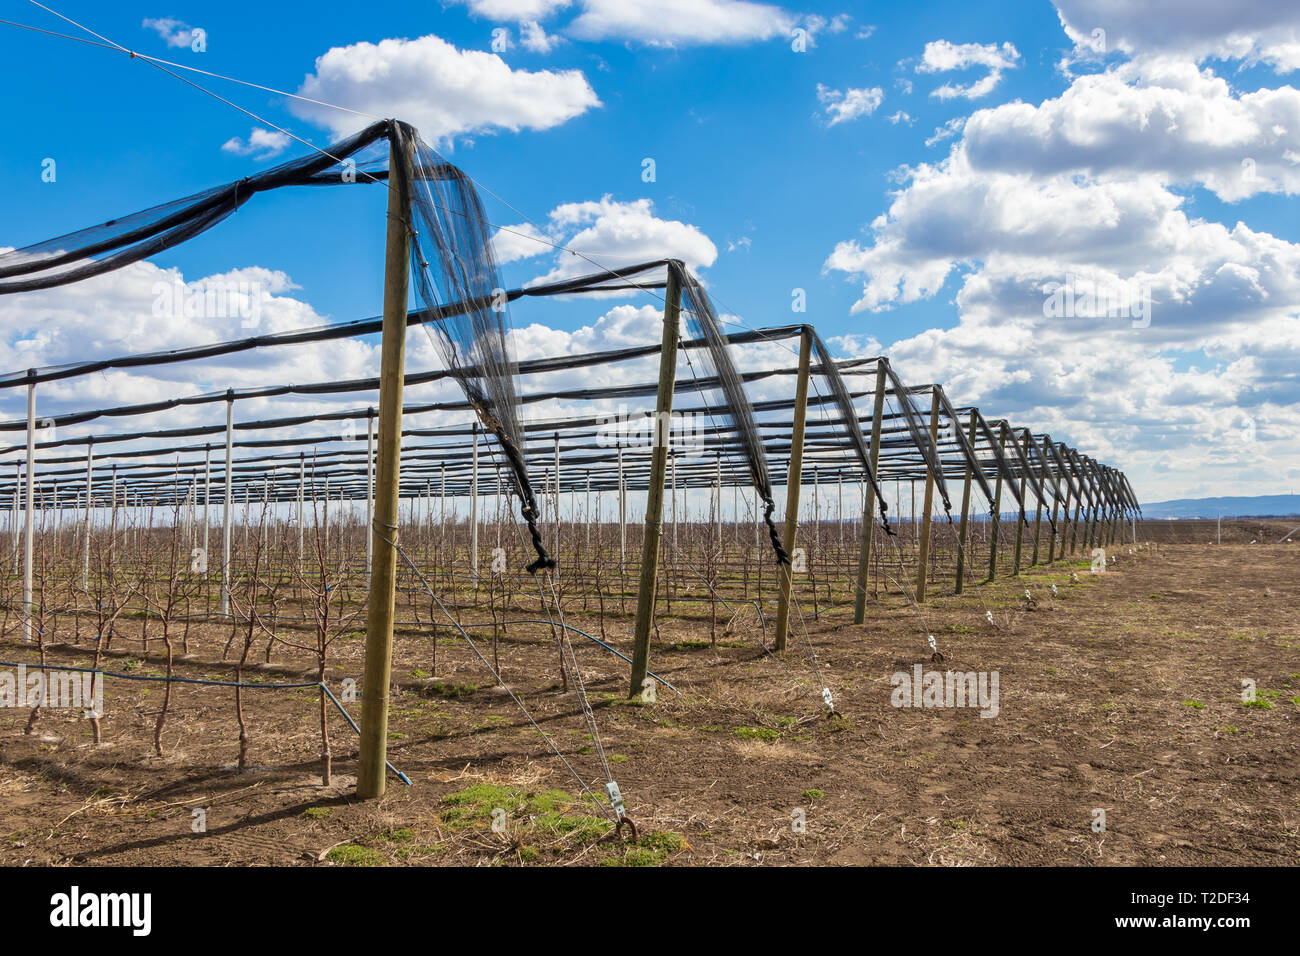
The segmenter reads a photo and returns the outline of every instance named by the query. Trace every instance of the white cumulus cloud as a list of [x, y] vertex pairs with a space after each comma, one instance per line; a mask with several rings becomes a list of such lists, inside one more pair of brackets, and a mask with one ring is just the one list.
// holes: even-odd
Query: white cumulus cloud
[[[415, 125], [430, 142], [450, 143], [458, 135], [499, 130], [548, 130], [602, 104], [581, 70], [531, 71], [511, 69], [499, 55], [482, 51], [459, 49], [435, 35], [413, 39], [388, 39], [333, 48], [316, 59], [315, 72], [305, 77], [298, 94], [374, 115], [397, 117]], [[292, 110], [341, 134], [354, 131], [367, 122], [360, 116], [294, 100]]]

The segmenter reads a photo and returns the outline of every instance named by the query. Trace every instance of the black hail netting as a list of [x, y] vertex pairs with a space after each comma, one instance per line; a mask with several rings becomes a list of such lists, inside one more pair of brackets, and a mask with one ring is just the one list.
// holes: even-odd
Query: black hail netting
[[972, 475], [979, 484], [987, 500], [992, 501], [993, 494], [977, 456], [976, 451], [958, 414], [949, 400], [943, 388], [937, 388], [942, 412], [951, 424], [953, 438], [962, 450], [963, 456], [969, 464]]
[[998, 439], [983, 416], [976, 409], [974, 413], [979, 431], [983, 433], [986, 441], [994, 455], [995, 469], [1000, 472], [1019, 507], [1021, 516], [1025, 517], [1024, 505], [1017, 480], [1017, 474], [1006, 454], [1003, 444]]
[[408, 124], [393, 122], [391, 133], [394, 158], [410, 156], [411, 268], [418, 298], [428, 312], [439, 312], [443, 303], [461, 302], [462, 307], [427, 325], [451, 375], [458, 381], [483, 426], [496, 437], [510, 466], [510, 472], [537, 557], [526, 569], [531, 573], [557, 566], [546, 550], [537, 523], [541, 513], [527, 472], [518, 412], [517, 367], [511, 344], [507, 299], [493, 254], [486, 216], [473, 183], [457, 168], [445, 162]]
[[[1040, 503], [1047, 504], [1047, 500], [1037, 474], [1033, 470], [1023, 448], [1017, 439], [1016, 430], [1008, 424], [1005, 432], [1020, 464], [1022, 479], [1026, 481], [1028, 488], [1034, 492]], [[1022, 430], [1023, 434], [1027, 436], [1027, 430]], [[1024, 509], [1024, 505], [1022, 501], [1022, 514]]]
[[[537, 402], [653, 398], [657, 383], [619, 380], [607, 387], [519, 388], [515, 377], [622, 361], [655, 354], [658, 344], [537, 359], [515, 365], [506, 304], [524, 298], [663, 289], [666, 266], [681, 283], [686, 320], [697, 337], [678, 346], [702, 357], [707, 376], [676, 384], [675, 392], [718, 391], [722, 397], [691, 411], [723, 419], [705, 432], [709, 443], [724, 453], [737, 446], [743, 454], [726, 459], [728, 481], [751, 481], [766, 505], [766, 520], [778, 560], [787, 560], [774, 524], [770, 468], [788, 448], [789, 420], [756, 423], [755, 414], [792, 411], [794, 402], [786, 398], [750, 403], [746, 384], [775, 376], [794, 376], [795, 368], [763, 368], [738, 374], [729, 347], [802, 335], [803, 325], [725, 335], [708, 295], [679, 262], [662, 259], [502, 292], [480, 201], [470, 180], [431, 149], [405, 124], [383, 120], [327, 148], [242, 179], [0, 255], [0, 295], [43, 290], [102, 275], [172, 248], [228, 218], [256, 194], [292, 186], [379, 184], [402, 190], [410, 200], [411, 266], [419, 307], [407, 312], [407, 324], [425, 325], [447, 368], [410, 372], [407, 386], [455, 378], [466, 398], [406, 405], [403, 414], [470, 412], [497, 437], [508, 463], [509, 484], [519, 495], [538, 556], [530, 571], [553, 565], [534, 524], [540, 514], [525, 462], [551, 456], [553, 447], [536, 436], [564, 432], [573, 471], [556, 486], [580, 487], [582, 474], [596, 489], [613, 487], [600, 466], [613, 460], [598, 441], [599, 417], [587, 414], [520, 424], [519, 409]], [[91, 490], [67, 453], [81, 445], [99, 452], [96, 467], [121, 469], [124, 485], [152, 501], [174, 497], [177, 468], [212, 472], [203, 442], [223, 432], [222, 424], [202, 424], [54, 438], [42, 429], [163, 413], [171, 409], [285, 396], [331, 396], [378, 389], [378, 378], [308, 384], [271, 384], [42, 416], [35, 446], [41, 453], [38, 481], [59, 502]], [[836, 406], [844, 423], [805, 437], [805, 446], [822, 455], [840, 453], [839, 474], [872, 483], [885, 518], [886, 501], [878, 482], [933, 475], [948, 508], [942, 459], [904, 385], [885, 363], [901, 411], [887, 419], [904, 424], [921, 459], [918, 464], [903, 441], [886, 440], [885, 456], [874, 470], [853, 402], [867, 396], [844, 389], [842, 375], [879, 359], [834, 362], [810, 329], [831, 395], [807, 399], [809, 405]], [[1062, 480], [1078, 503], [1141, 512], [1126, 476], [1045, 437], [1038, 446], [1027, 432], [1009, 432], [1007, 449], [977, 411], [971, 410], [992, 454], [992, 470], [982, 466], [962, 427], [953, 434], [987, 495], [986, 473], [1007, 479], [1017, 500], [1022, 475], [1044, 501], [1044, 490], [1060, 498]], [[261, 431], [361, 419], [369, 409], [286, 410], [287, 414], [233, 423], [239, 449], [280, 449], [281, 453], [240, 459], [232, 470], [236, 489], [269, 482], [279, 501], [295, 493], [287, 462], [303, 467], [302, 446], [313, 445], [313, 485], [319, 473], [352, 498], [367, 494], [363, 458], [337, 433], [262, 438]], [[104, 357], [0, 374], [1, 390], [86, 376], [109, 369], [148, 368], [256, 350], [376, 334], [383, 320], [376, 317], [168, 350]], [[466, 423], [404, 430], [402, 488], [405, 497], [428, 496], [434, 479], [441, 494], [470, 494], [470, 424]], [[691, 488], [713, 480], [713, 470], [688, 466], [682, 480]], [[163, 466], [129, 461], [194, 453], [201, 457]], [[633, 485], [644, 488], [649, 470], [634, 464], [627, 473]], [[151, 448], [121, 448], [122, 443], [198, 440]], [[25, 431], [26, 420], [0, 421], [0, 434]], [[379, 150], [386, 140], [406, 162], [391, 163]], [[956, 414], [940, 392], [942, 411], [957, 425]], [[13, 481], [3, 476], [0, 489], [12, 491]], [[22, 451], [21, 442], [0, 451]]]
[[889, 362], [885, 361], [884, 366], [913, 442], [920, 452], [928, 470], [933, 477], [937, 488], [943, 501], [945, 510], [951, 520], [951, 502], [944, 478], [942, 466], [935, 443], [930, 441], [928, 431], [911, 401], [908, 388], [901, 382]]
[[255, 194], [287, 186], [332, 184], [370, 181], [349, 158], [386, 136], [389, 124], [380, 121], [324, 151], [278, 165], [262, 173], [74, 232], [0, 255], [0, 294], [34, 291], [59, 286], [106, 273], [154, 255], [197, 236], [234, 213]]
[[772, 545], [779, 562], [789, 566], [790, 560], [782, 544], [773, 517], [775, 505], [763, 442], [744, 388], [743, 381], [730, 357], [727, 338], [721, 331], [715, 310], [709, 297], [697, 280], [680, 263], [674, 261], [667, 265], [678, 273], [688, 322], [697, 336], [708, 343], [702, 355], [726, 401], [726, 416], [730, 418], [747, 461], [754, 487], [764, 503], [764, 518]]
[[889, 523], [885, 496], [879, 487], [870, 465], [870, 453], [860, 425], [851, 394], [840, 373], [836, 363], [818, 334], [808, 325], [808, 331], [817, 354], [822, 376], [828, 383], [851, 443], [867, 480], [871, 485], [878, 503], [883, 529], [889, 536], [894, 534]]

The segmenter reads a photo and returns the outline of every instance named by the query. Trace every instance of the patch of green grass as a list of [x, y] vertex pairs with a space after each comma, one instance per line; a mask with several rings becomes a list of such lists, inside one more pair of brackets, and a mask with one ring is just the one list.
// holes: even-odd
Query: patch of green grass
[[532, 791], [517, 787], [480, 783], [442, 798], [442, 820], [448, 830], [457, 830], [491, 825], [493, 810], [504, 810], [521, 843], [531, 835], [534, 842], [553, 843], [556, 837], [565, 837], [584, 842], [591, 842], [605, 835], [613, 825], [606, 819], [586, 813], [571, 811], [584, 809], [584, 802], [565, 791], [555, 789]]
[[620, 867], [652, 867], [661, 865], [674, 854], [691, 848], [682, 835], [663, 831], [653, 831], [633, 844], [604, 857], [600, 861], [601, 866]]
[[1188, 700], [1182, 702], [1184, 706], [1190, 707], [1196, 709], [1205, 709], [1205, 704], [1196, 700]]
[[354, 844], [347, 844], [330, 849], [325, 858], [339, 865], [350, 866], [382, 866], [384, 862], [383, 856], [375, 849]]
[[408, 673], [410, 677], [421, 680], [427, 679], [429, 675], [421, 669], [417, 668]]
[[1217, 729], [1223, 732], [1231, 734], [1235, 734], [1239, 732], [1239, 728], [1234, 725], [1227, 725]]
[[521, 863], [528, 863], [536, 861], [540, 857], [541, 853], [536, 847], [528, 846], [521, 846], [518, 851], [518, 857]]
[[375, 839], [379, 842], [406, 844], [413, 843], [415, 839], [415, 834], [413, 830], [409, 828], [392, 828], [390, 827], [378, 834]]
[[610, 754], [607, 759], [611, 763], [626, 763], [629, 758], [623, 754]]
[[777, 739], [780, 735], [779, 731], [768, 728], [758, 727], [740, 726], [733, 729], [734, 735], [742, 739], [756, 739], [769, 741]]
[[804, 791], [801, 795], [804, 800], [810, 801], [823, 798], [825, 794], [823, 790], [813, 788]]
[[556, 810], [538, 815], [534, 821], [535, 826], [554, 836], [570, 836], [581, 842], [594, 842], [608, 833], [613, 825], [606, 819], [601, 817], [566, 815]]
[[638, 707], [647, 706], [646, 701], [639, 695], [630, 698], [619, 694], [611, 693], [602, 693], [597, 701], [598, 705], [611, 707], [622, 706]]
[[473, 695], [479, 689], [477, 684], [472, 683], [459, 684], [441, 681], [433, 681], [426, 686], [429, 693], [446, 698], [458, 700]]
[[1242, 702], [1242, 706], [1263, 709], [1274, 709], [1274, 705], [1271, 700], [1258, 696], [1251, 700]]
[[328, 807], [310, 807], [303, 811], [303, 816], [312, 819], [325, 819], [332, 815], [332, 808]]
[[1229, 635], [1230, 639], [1249, 641], [1253, 640], [1252, 636], [1242, 633], [1233, 633]]

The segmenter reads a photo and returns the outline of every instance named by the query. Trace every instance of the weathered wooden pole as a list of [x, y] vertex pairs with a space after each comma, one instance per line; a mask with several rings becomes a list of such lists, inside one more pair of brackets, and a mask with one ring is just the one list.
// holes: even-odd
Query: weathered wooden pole
[[[871, 480], [866, 480], [862, 516], [861, 543], [857, 571], [854, 611], [854, 624], [864, 624], [867, 588], [869, 579], [874, 524], [873, 515], [876, 506], [875, 489]], [[869, 458], [872, 479], [878, 475], [878, 464], [881, 439], [881, 427], [887, 379], [886, 358], [877, 358], [877, 374], [871, 431]], [[854, 421], [849, 427], [860, 427]]]
[[1001, 495], [1003, 484], [1003, 472], [1001, 466], [1001, 446], [996, 436], [990, 435], [995, 462], [997, 466], [997, 474], [995, 486], [994, 500], [991, 504], [990, 555], [989, 562], [989, 581], [995, 580], [997, 571], [997, 563], [1000, 522]]
[[[1042, 514], [1043, 514], [1043, 503], [1041, 497], [1038, 501], [1036, 508], [1031, 566], [1037, 566], [1039, 562], [1039, 556]], [[1046, 482], [1044, 481], [1042, 485], [1043, 490], [1046, 491]], [[1032, 441], [1032, 435], [1030, 435], [1027, 444]]]
[[377, 479], [374, 517], [371, 529], [373, 560], [369, 583], [365, 661], [357, 793], [362, 800], [380, 797], [385, 789], [386, 752], [396, 578], [402, 405], [410, 264], [409, 257], [411, 203], [409, 192], [414, 150], [413, 131], [394, 122], [390, 137], [390, 164], [380, 378]]
[[478, 504], [479, 488], [479, 452], [478, 423], [474, 422], [472, 426], [472, 438], [473, 442], [471, 466], [471, 486], [470, 509], [471, 537], [470, 557], [471, 573], [471, 580], [477, 583], [479, 572], [479, 554], [478, 550], [479, 534]]
[[[956, 570], [955, 592], [959, 594], [963, 591], [969, 526], [969, 513], [973, 472], [974, 467], [969, 461], [965, 471], [959, 531]], [[969, 436], [972, 455], [978, 463], [978, 457], [976, 453], [977, 437], [976, 413], [973, 409], [970, 416]], [[953, 427], [959, 427], [955, 421]]]
[[230, 612], [230, 591], [231, 573], [230, 569], [232, 486], [233, 422], [233, 390], [227, 390], [227, 402], [223, 512], [223, 551], [220, 614], [226, 617]]
[[304, 534], [305, 470], [305, 453], [300, 452], [300, 470], [296, 512], [298, 529], [298, 563], [300, 571], [304, 556], [304, 545], [305, 541]]
[[[560, 473], [560, 442], [558, 432], [553, 434], [554, 450], [554, 496], [553, 500], [555, 529], [554, 534], [554, 548], [553, 553], [557, 555], [561, 552], [560, 544], [561, 526], [561, 496]], [[558, 567], [552, 572], [558, 581], [559, 573]]]
[[[787, 492], [783, 539], [783, 547], [792, 560], [796, 541], [808, 388], [811, 351], [811, 329], [805, 326], [801, 334], [801, 340], [790, 454], [787, 475]], [[792, 567], [781, 563], [778, 568], [779, 590], [775, 637], [775, 649], [782, 652], [787, 647], [792, 578]]]
[[26, 457], [24, 498], [25, 504], [23, 579], [23, 641], [30, 642], [33, 638], [34, 631], [33, 610], [34, 506], [35, 439], [35, 369], [29, 371], [29, 381], [27, 391]]
[[82, 580], [82, 591], [88, 591], [88, 582], [90, 558], [90, 547], [93, 488], [93, 438], [88, 439], [87, 452], [85, 505]]
[[[1065, 496], [1064, 501], [1059, 503], [1063, 506], [1058, 522], [1054, 522], [1055, 526], [1049, 542], [1049, 564], [1056, 560], [1064, 557], [1066, 542], [1065, 526], [1068, 522], [1072, 487], [1063, 463], [1058, 455], [1059, 472], [1057, 478], [1057, 486], [1059, 491], [1061, 479], [1065, 478]], [[1060, 547], [1059, 552], [1054, 552], [1053, 547], [1057, 543], [1058, 534], [1060, 538]], [[1057, 513], [1056, 502], [1054, 503], [1053, 514], [1055, 519]]]
[[[629, 697], [634, 698], [642, 694], [648, 671], [649, 645], [656, 593], [664, 492], [670, 439], [680, 314], [681, 280], [681, 263], [673, 261], [668, 264], [661, 346], [661, 358], [656, 410], [652, 431], [651, 467], [647, 492], [645, 527], [637, 602]], [[620, 446], [620, 526], [622, 530], [625, 499], [623, 491], [622, 459]]]
[[1023, 510], [1023, 504], [1025, 497], [1027, 478], [1022, 474], [1019, 485], [1021, 508], [1016, 517], [1017, 530], [1013, 561], [1012, 576], [1019, 576], [1023, 550], [1023, 534], [1027, 524], [1027, 516]]
[[367, 408], [367, 442], [366, 465], [367, 496], [365, 513], [367, 526], [366, 543], [366, 563], [365, 570], [368, 577], [371, 573], [373, 564], [373, 539], [368, 530], [373, 527], [375, 494], [375, 460], [374, 453], [375, 431], [375, 408]]
[[209, 541], [210, 511], [211, 477], [211, 443], [205, 443], [205, 469], [203, 517], [204, 521], [202, 544], [205, 573], [210, 560]]
[[[932, 513], [935, 478], [927, 467], [923, 503], [923, 510], [918, 555], [918, 568], [915, 594], [917, 603], [925, 602], [932, 524]], [[940, 405], [939, 392], [940, 387], [936, 384], [932, 386], [932, 402], [930, 426], [930, 440], [936, 451], [936, 460], [938, 460], [937, 448]]]
[[671, 495], [672, 546], [673, 561], [677, 561], [678, 547], [678, 514], [676, 468], [676, 455], [670, 448], [669, 459], [669, 464]]

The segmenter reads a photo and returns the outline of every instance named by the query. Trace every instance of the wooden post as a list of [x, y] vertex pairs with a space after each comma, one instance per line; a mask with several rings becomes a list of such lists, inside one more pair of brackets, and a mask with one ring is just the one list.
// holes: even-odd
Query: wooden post
[[[1037, 566], [1039, 562], [1040, 537], [1041, 531], [1041, 524], [1043, 509], [1043, 502], [1039, 498], [1036, 508], [1031, 566]], [[1048, 489], [1044, 480], [1042, 487], [1045, 492]]]
[[1025, 497], [1027, 479], [1023, 474], [1019, 485], [1021, 509], [1016, 518], [1017, 530], [1013, 561], [1013, 576], [1019, 576], [1022, 557], [1023, 541], [1023, 534], [1027, 521], [1027, 517], [1023, 511], [1023, 504]]
[[478, 548], [479, 532], [478, 507], [479, 485], [479, 450], [478, 423], [474, 422], [472, 426], [472, 437], [473, 441], [471, 471], [470, 519], [471, 527], [471, 543], [470, 552], [471, 580], [477, 585], [479, 573], [479, 559]]
[[[916, 603], [924, 603], [927, 580], [931, 533], [934, 486], [934, 477], [927, 467], [923, 503], [923, 510], [918, 555], [919, 565], [917, 574], [916, 593]], [[930, 438], [932, 445], [936, 450], [936, 459], [938, 459], [937, 447], [940, 404], [939, 397], [939, 385], [932, 385], [932, 403], [930, 427]]]
[[369, 531], [372, 538], [373, 561], [370, 575], [357, 794], [362, 799], [375, 799], [384, 793], [397, 556], [396, 548], [399, 499], [402, 400], [407, 322], [407, 297], [410, 271], [409, 252], [411, 210], [409, 188], [414, 146], [410, 131], [395, 124], [390, 139], [390, 164], [379, 402], [377, 483], [373, 524]]
[[35, 369], [29, 371], [27, 397], [26, 455], [24, 499], [25, 505], [23, 579], [23, 642], [32, 642], [34, 632], [33, 611], [34, 501], [35, 441]]
[[[559, 555], [561, 550], [560, 544], [561, 526], [561, 496], [560, 473], [560, 442], [558, 432], [553, 434], [554, 450], [554, 495], [553, 500], [555, 529], [554, 536], [553, 554]], [[553, 572], [555, 579], [559, 579], [559, 571], [557, 567]]]
[[[619, 515], [619, 567], [620, 575], [625, 574], [626, 530], [626, 485], [624, 477], [622, 445], [620, 441], [617, 452], [618, 511]], [[624, 583], [620, 580], [620, 591], [624, 590]]]
[[300, 471], [296, 510], [298, 529], [298, 566], [301, 571], [304, 554], [304, 510], [305, 488], [305, 453], [300, 452]]
[[[668, 264], [661, 348], [661, 359], [655, 418], [652, 429], [653, 442], [645, 519], [645, 528], [637, 602], [629, 698], [634, 698], [642, 694], [648, 671], [649, 645], [656, 593], [664, 492], [668, 458], [675, 379], [681, 290], [681, 264], [674, 261]], [[620, 527], [623, 528], [625, 502], [620, 446]]]
[[82, 590], [88, 592], [88, 582], [90, 558], [90, 546], [92, 507], [93, 479], [92, 469], [93, 465], [93, 438], [88, 440], [87, 451], [85, 506], [83, 555], [82, 582]]
[[675, 568], [678, 554], [678, 515], [676, 469], [676, 456], [670, 448], [669, 457], [669, 464], [671, 495], [672, 545], [672, 556]]
[[[796, 540], [808, 387], [811, 349], [811, 329], [805, 326], [801, 334], [801, 340], [790, 455], [787, 476], [787, 493], [783, 539], [783, 547], [792, 560]], [[791, 567], [781, 563], [778, 569], [779, 591], [775, 638], [776, 651], [784, 651], [787, 645], [790, 604], [792, 586]]]
[[1000, 524], [1001, 495], [1003, 484], [1003, 474], [1001, 466], [1000, 444], [996, 436], [992, 437], [994, 454], [997, 471], [994, 500], [991, 504], [990, 555], [989, 562], [989, 582], [996, 578]]
[[[973, 465], [968, 462], [965, 472], [959, 532], [956, 573], [955, 592], [959, 594], [963, 591], [968, 535], [969, 511], [973, 473]], [[976, 414], [973, 409], [970, 416], [969, 435], [972, 454], [978, 462], [976, 451], [977, 443], [977, 431]]]
[[224, 492], [223, 509], [223, 548], [220, 614], [226, 617], [230, 612], [230, 583], [231, 579], [230, 566], [232, 489], [233, 414], [233, 390], [228, 390], [227, 397]]
[[375, 462], [374, 453], [375, 431], [375, 408], [367, 408], [367, 439], [366, 466], [367, 496], [365, 513], [367, 525], [366, 550], [366, 563], [365, 570], [368, 577], [371, 573], [373, 564], [373, 537], [368, 533], [373, 524], [375, 495]]
[[[867, 480], [864, 495], [864, 502], [862, 516], [861, 543], [857, 572], [854, 611], [854, 624], [863, 624], [865, 619], [866, 592], [868, 587], [874, 525], [873, 515], [875, 508], [875, 489], [871, 482]], [[886, 366], [887, 360], [882, 357], [877, 359], [877, 375], [871, 431], [869, 458], [872, 478], [876, 478], [881, 440], [881, 428], [887, 376]], [[859, 427], [854, 421], [849, 427]]]
[[[1065, 540], [1062, 525], [1058, 522], [1068, 520], [1071, 489], [1068, 478], [1063, 470], [1058, 470], [1056, 478], [1056, 487], [1058, 494], [1053, 503], [1053, 528], [1049, 538], [1048, 565], [1053, 564], [1058, 557], [1063, 557]], [[1059, 498], [1062, 477], [1065, 477], [1065, 489], [1064, 510], [1063, 514], [1058, 514], [1058, 508], [1062, 503]], [[1055, 547], [1059, 533], [1061, 537], [1061, 554], [1056, 554]]]

